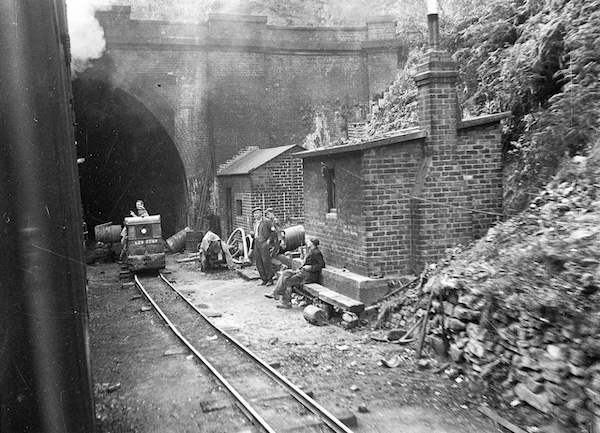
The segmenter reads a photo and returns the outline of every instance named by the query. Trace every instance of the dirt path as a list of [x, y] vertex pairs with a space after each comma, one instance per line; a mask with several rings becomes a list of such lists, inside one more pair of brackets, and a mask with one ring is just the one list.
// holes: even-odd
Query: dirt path
[[[196, 263], [175, 263], [183, 255], [168, 256], [169, 277], [180, 291], [212, 317], [215, 323], [266, 361], [280, 365], [279, 371], [304, 390], [312, 392], [317, 402], [341, 418], [354, 414], [358, 423], [350, 428], [357, 433], [416, 432], [500, 432], [493, 423], [478, 412], [477, 408], [485, 399], [480, 388], [460, 376], [457, 381], [445, 377], [435, 360], [426, 358], [426, 365], [418, 365], [413, 358], [414, 348], [373, 341], [368, 326], [351, 332], [335, 326], [315, 326], [304, 320], [301, 307], [285, 310], [275, 308], [276, 302], [264, 297], [265, 287], [239, 277], [235, 272], [226, 270], [203, 274]], [[158, 317], [152, 312], [143, 312], [144, 301], [133, 288], [123, 288], [118, 278], [118, 265], [100, 264], [88, 268], [93, 374], [97, 392], [96, 402], [100, 431], [178, 431], [221, 431], [244, 431], [245, 425], [227, 425], [230, 408], [205, 411], [207, 402], [219, 401], [222, 391], [200, 367], [185, 354], [165, 355], [167, 351], [177, 349], [177, 341], [168, 335]], [[402, 363], [396, 368], [385, 368], [380, 361], [399, 355]]]

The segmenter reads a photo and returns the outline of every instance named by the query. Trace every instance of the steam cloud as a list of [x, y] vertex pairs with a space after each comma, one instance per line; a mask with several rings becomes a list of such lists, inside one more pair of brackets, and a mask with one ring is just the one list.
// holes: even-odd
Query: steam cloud
[[93, 5], [91, 0], [67, 0], [67, 16], [70, 38], [72, 62], [72, 71], [74, 75], [83, 71], [91, 66], [91, 60], [96, 59], [101, 57], [105, 49], [104, 31], [95, 17], [95, 11], [104, 6]]

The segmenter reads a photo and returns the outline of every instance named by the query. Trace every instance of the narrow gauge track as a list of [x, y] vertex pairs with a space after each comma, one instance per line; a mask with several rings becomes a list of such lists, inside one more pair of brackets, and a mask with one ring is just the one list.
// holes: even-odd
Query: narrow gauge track
[[271, 433], [292, 432], [337, 432], [352, 433], [351, 430], [283, 376], [214, 324], [198, 309], [187, 300], [161, 273], [160, 278], [135, 276], [135, 283], [170, 328], [178, 337], [211, 372], [235, 398], [245, 414], [257, 428]]

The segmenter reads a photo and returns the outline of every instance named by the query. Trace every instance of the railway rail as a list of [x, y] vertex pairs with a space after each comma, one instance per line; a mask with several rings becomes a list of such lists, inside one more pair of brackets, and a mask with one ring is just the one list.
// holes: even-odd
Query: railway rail
[[134, 280], [136, 285], [152, 305], [156, 311], [181, 341], [230, 393], [246, 416], [258, 430], [272, 433], [291, 432], [305, 433], [318, 432], [353, 433], [350, 429], [300, 389], [224, 331], [211, 322], [202, 312], [187, 300], [163, 274], [159, 274], [161, 278], [135, 275]]

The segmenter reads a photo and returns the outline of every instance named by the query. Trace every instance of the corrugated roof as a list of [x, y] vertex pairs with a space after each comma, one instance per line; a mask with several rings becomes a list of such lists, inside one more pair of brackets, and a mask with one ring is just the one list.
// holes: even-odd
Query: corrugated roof
[[255, 150], [242, 155], [238, 158], [234, 158], [233, 160], [222, 167], [216, 175], [220, 176], [239, 175], [248, 174], [270, 161], [289, 150], [296, 147], [300, 150], [304, 150], [303, 146], [293, 145], [289, 145], [287, 146], [282, 146]]

